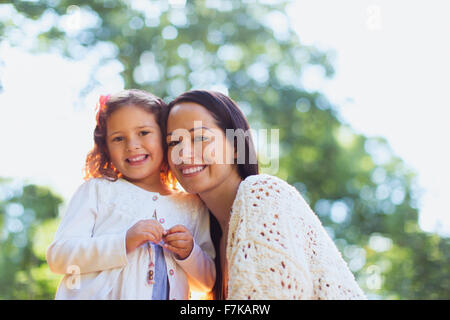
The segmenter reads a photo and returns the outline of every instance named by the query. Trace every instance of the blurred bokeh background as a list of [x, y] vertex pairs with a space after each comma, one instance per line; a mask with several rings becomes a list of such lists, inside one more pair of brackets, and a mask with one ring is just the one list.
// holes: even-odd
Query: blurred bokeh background
[[197, 88], [218, 90], [231, 96], [242, 108], [254, 129], [280, 129], [279, 171], [272, 173], [286, 180], [299, 190], [315, 211], [341, 251], [362, 288], [371, 299], [450, 299], [450, 213], [448, 207], [450, 175], [448, 141], [450, 135], [448, 94], [450, 67], [448, 2], [365, 0], [326, 1], [238, 0], [145, 0], [101, 1], [29, 0], [0, 2], [0, 299], [52, 299], [61, 276], [50, 273], [45, 260], [45, 252], [52, 239], [68, 201], [82, 181], [82, 170], [86, 154], [92, 147], [95, 105], [99, 95], [127, 88], [142, 88], [169, 100], [188, 89]]

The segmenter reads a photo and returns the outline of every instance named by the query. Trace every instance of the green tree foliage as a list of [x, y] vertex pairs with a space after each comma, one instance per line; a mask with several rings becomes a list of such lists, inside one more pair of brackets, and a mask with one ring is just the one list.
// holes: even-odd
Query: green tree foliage
[[[184, 91], [194, 88], [227, 88], [229, 95], [242, 107], [254, 129], [265, 128], [279, 129], [280, 147], [279, 169], [275, 174], [293, 184], [304, 196], [316, 212], [341, 251], [365, 292], [374, 298], [411, 299], [449, 299], [450, 244], [449, 239], [426, 233], [419, 229], [417, 205], [419, 194], [414, 175], [390, 149], [386, 141], [378, 138], [367, 138], [354, 132], [340, 120], [338, 110], [319, 92], [305, 90], [301, 78], [302, 72], [309, 67], [321, 68], [325, 77], [333, 76], [332, 53], [301, 44], [297, 35], [289, 26], [285, 12], [286, 1], [217, 0], [197, 1], [174, 0], [170, 1], [85, 1], [40, 0], [31, 2], [15, 1], [8, 5], [15, 15], [3, 18], [4, 41], [20, 44], [21, 24], [14, 21], [35, 21], [35, 25], [53, 19], [54, 23], [44, 26], [30, 50], [56, 50], [73, 59], [82, 59], [95, 53], [103, 55], [98, 68], [107, 67], [111, 61], [120, 63], [122, 77], [127, 88], [143, 88], [169, 100]], [[43, 221], [38, 208], [23, 206], [34, 210], [33, 224], [37, 225]], [[26, 262], [21, 269], [26, 278], [32, 258], [16, 258]], [[2, 251], [2, 259], [25, 256]], [[96, 84], [94, 76], [84, 91], [88, 92]], [[10, 252], [24, 250], [11, 242]], [[12, 265], [2, 272], [14, 273]], [[8, 292], [9, 296], [20, 297], [14, 291]]]
[[55, 219], [58, 214], [58, 207], [62, 203], [62, 199], [54, 194], [47, 188], [34, 185], [25, 185], [10, 180], [0, 179], [0, 227], [1, 231], [0, 238], [0, 299], [53, 299], [58, 278], [50, 273], [46, 264], [45, 255], [46, 247], [50, 242], [48, 236], [54, 234], [55, 228]]

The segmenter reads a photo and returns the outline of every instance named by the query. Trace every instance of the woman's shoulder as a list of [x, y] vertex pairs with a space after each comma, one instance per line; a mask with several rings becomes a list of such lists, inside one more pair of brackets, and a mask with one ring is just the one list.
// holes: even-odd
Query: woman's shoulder
[[232, 216], [230, 222], [230, 242], [239, 241], [239, 239], [250, 239], [274, 248], [280, 252], [284, 251], [290, 247], [287, 243], [293, 239], [286, 240], [286, 234], [291, 234], [291, 229], [297, 227], [298, 217], [304, 214], [305, 210], [300, 195], [297, 190], [284, 180], [277, 177], [265, 174], [261, 174], [248, 177], [242, 182], [233, 206]]
[[272, 175], [266, 174], [255, 174], [257, 175], [252, 175], [247, 177], [243, 182], [244, 183], [248, 185], [268, 185], [266, 184], [273, 185], [278, 185], [281, 187], [292, 187], [286, 181], [278, 177]]
[[282, 179], [277, 177], [265, 174], [261, 174], [247, 177], [240, 185], [233, 206], [233, 213], [245, 214], [247, 216], [254, 216], [254, 218], [259, 220], [265, 218], [270, 212], [277, 216], [282, 216], [286, 218], [294, 216], [298, 216], [309, 215], [308, 205], [297, 189]]
[[256, 194], [263, 193], [259, 196], [269, 197], [274, 196], [297, 196], [298, 193], [296, 189], [288, 183], [282, 179], [275, 176], [270, 175], [266, 174], [258, 174], [256, 175], [248, 176], [245, 180], [244, 179], [239, 187], [238, 193], [247, 194]]

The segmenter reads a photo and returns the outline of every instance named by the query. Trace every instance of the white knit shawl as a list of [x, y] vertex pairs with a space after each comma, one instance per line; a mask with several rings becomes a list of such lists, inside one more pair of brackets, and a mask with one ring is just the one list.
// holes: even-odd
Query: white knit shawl
[[323, 227], [319, 219], [296, 189], [277, 177], [261, 174], [248, 177], [240, 185], [232, 209], [227, 245], [228, 275], [228, 299], [366, 299], [366, 298], [334, 243]]

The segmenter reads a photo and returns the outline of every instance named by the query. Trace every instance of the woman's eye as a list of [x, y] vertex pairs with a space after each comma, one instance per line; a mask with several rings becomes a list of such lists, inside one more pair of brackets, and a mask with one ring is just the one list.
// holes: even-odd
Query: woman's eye
[[194, 138], [194, 142], [196, 142], [207, 141], [208, 139], [207, 137], [203, 136], [195, 136]]
[[168, 146], [171, 147], [172, 147], [178, 144], [180, 142], [178, 141], [170, 141], [169, 143], [168, 141]]

